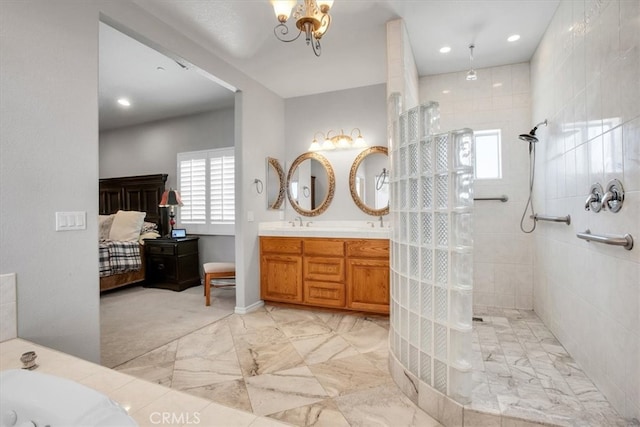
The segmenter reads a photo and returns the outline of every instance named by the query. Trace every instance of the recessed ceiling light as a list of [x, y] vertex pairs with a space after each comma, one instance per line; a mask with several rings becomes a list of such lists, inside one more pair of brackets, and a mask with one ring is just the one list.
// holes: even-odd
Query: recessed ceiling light
[[516, 34], [513, 34], [507, 38], [507, 41], [512, 42], [514, 42], [520, 39], [520, 35]]
[[450, 90], [446, 89], [442, 91], [443, 94], [447, 94], [450, 93]]
[[497, 82], [493, 84], [494, 89], [496, 87], [501, 87], [503, 84], [501, 82]]
[[131, 104], [129, 100], [125, 98], [119, 98], [117, 101], [118, 104], [125, 107], [129, 107]]
[[444, 46], [440, 48], [439, 52], [442, 53], [449, 53], [451, 51], [451, 47], [447, 46]]

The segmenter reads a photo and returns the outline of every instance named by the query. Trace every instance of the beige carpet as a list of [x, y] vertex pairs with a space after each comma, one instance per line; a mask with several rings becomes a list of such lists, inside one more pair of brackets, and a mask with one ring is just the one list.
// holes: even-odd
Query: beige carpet
[[211, 306], [205, 306], [202, 286], [193, 287], [181, 292], [137, 286], [103, 294], [101, 298], [100, 312], [101, 320], [101, 365], [113, 368], [212, 323], [233, 313], [235, 305], [235, 288], [212, 288], [212, 297]]

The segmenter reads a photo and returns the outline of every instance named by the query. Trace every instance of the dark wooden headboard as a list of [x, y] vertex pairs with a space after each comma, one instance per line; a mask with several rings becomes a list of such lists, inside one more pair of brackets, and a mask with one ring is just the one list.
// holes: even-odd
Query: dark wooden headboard
[[167, 208], [162, 208], [158, 206], [165, 188], [168, 174], [155, 174], [136, 176], [99, 179], [99, 214], [108, 215], [117, 212], [118, 210], [139, 211], [147, 213], [145, 221], [157, 223], [162, 236], [169, 232]]

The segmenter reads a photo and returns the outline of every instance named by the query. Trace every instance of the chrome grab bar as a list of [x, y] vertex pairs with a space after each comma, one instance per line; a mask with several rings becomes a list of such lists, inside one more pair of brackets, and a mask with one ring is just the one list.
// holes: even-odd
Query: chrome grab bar
[[634, 243], [633, 238], [630, 234], [626, 234], [623, 236], [612, 236], [591, 234], [591, 232], [588, 228], [585, 232], [577, 233], [576, 236], [581, 239], [594, 242], [617, 246], [623, 246], [625, 249], [630, 250], [632, 249]]
[[508, 196], [506, 195], [502, 195], [498, 197], [480, 197], [474, 198], [474, 201], [496, 201], [507, 202], [508, 200]]
[[532, 215], [528, 217], [537, 221], [541, 221], [560, 222], [565, 223], [570, 226], [571, 219], [570, 215], [564, 216], [563, 217], [557, 216], [551, 216], [536, 214]]

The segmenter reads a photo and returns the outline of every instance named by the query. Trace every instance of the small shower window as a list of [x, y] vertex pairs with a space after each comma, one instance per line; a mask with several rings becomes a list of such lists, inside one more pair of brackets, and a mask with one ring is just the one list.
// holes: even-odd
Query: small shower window
[[475, 143], [475, 179], [502, 179], [501, 166], [501, 129], [493, 129], [491, 130], [474, 131]]

